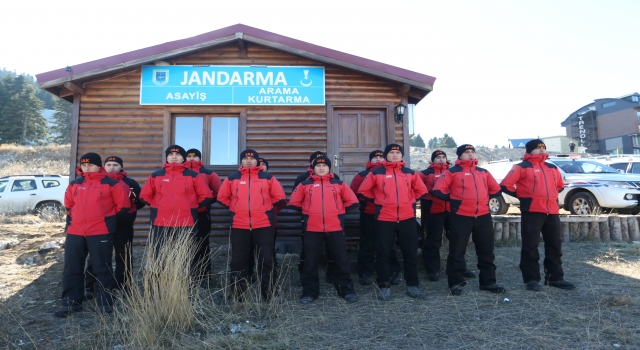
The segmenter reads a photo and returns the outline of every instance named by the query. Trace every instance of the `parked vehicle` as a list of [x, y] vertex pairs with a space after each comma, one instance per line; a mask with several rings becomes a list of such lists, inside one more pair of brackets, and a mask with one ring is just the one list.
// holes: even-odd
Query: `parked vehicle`
[[[593, 160], [559, 157], [561, 158], [550, 158], [546, 161], [555, 164], [559, 169], [565, 183], [565, 189], [560, 193], [558, 201], [561, 207], [573, 214], [580, 215], [592, 214], [601, 210], [609, 210], [614, 209], [635, 214], [640, 212], [639, 202], [640, 198], [640, 175], [632, 174], [623, 174], [611, 167]], [[509, 205], [519, 206], [518, 199], [503, 193], [501, 198], [492, 199], [490, 206], [492, 214], [503, 214], [507, 212]], [[488, 164], [484, 166], [499, 182], [504, 178], [513, 165], [521, 161]]]
[[629, 173], [640, 174], [640, 155], [628, 154], [623, 154], [619, 155], [613, 155], [601, 156], [593, 157], [589, 158], [610, 166], [618, 170], [623, 173]]
[[34, 213], [43, 216], [54, 215], [63, 211], [64, 194], [69, 182], [69, 176], [53, 175], [17, 175], [13, 176], [7, 176], [0, 178], [0, 213]]

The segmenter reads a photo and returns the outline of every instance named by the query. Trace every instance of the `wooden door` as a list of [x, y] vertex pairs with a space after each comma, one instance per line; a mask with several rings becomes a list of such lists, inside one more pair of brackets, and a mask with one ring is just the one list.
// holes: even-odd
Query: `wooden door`
[[369, 153], [374, 150], [379, 149], [384, 149], [387, 143], [386, 110], [382, 109], [334, 109], [332, 124], [332, 138], [334, 143], [333, 154], [327, 154], [333, 160], [333, 171], [349, 186], [353, 178], [357, 173], [365, 169]]

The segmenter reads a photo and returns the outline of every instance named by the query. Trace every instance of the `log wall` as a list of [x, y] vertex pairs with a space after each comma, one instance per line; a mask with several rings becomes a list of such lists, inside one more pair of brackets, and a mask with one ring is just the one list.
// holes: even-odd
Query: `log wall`
[[[87, 152], [96, 152], [104, 157], [112, 155], [122, 156], [127, 173], [142, 185], [149, 174], [160, 167], [164, 158], [163, 142], [171, 132], [170, 125], [165, 119], [166, 111], [164, 106], [139, 106], [140, 73], [139, 69], [119, 75], [103, 77], [96, 81], [83, 82], [84, 93], [80, 99], [77, 147], [77, 157]], [[327, 108], [323, 106], [298, 107], [276, 106], [234, 106], [236, 110], [243, 109], [246, 113], [246, 135], [240, 135], [247, 147], [256, 149], [270, 164], [270, 172], [283, 184], [289, 196], [295, 177], [307, 168], [309, 154], [317, 150], [327, 151]], [[406, 100], [406, 96], [398, 96], [399, 83], [386, 80], [338, 67], [325, 65], [326, 91], [326, 103], [352, 103], [380, 108]], [[246, 54], [240, 55], [236, 45], [227, 45], [168, 60], [171, 64], [184, 65], [253, 65], [322, 66], [322, 63], [254, 44], [247, 43]], [[299, 214], [284, 210], [278, 217], [278, 238], [294, 238], [300, 233]], [[212, 209], [212, 234], [222, 239], [227, 236], [229, 228], [229, 211], [216, 204]], [[145, 241], [149, 227], [149, 213], [147, 209], [139, 210], [135, 228], [135, 238], [138, 243]], [[230, 109], [223, 106], [198, 106], [194, 111], [204, 113], [222, 113]], [[404, 140], [404, 131], [401, 124], [395, 124], [395, 142], [402, 144]], [[223, 179], [230, 171], [217, 172]]]

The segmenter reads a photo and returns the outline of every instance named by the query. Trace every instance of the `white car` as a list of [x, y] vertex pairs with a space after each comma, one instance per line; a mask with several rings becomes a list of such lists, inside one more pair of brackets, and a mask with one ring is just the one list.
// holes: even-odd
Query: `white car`
[[7, 176], [0, 178], [0, 213], [24, 213], [51, 214], [63, 210], [64, 196], [65, 191], [69, 183], [69, 177], [58, 175], [18, 175], [14, 176]]
[[[554, 164], [558, 167], [565, 183], [565, 188], [559, 195], [558, 200], [561, 208], [569, 211], [573, 214], [580, 215], [592, 214], [600, 209], [604, 210], [615, 209], [636, 214], [640, 211], [639, 201], [640, 197], [640, 175], [630, 174], [622, 174], [617, 170], [604, 164], [591, 160], [574, 159], [564, 157], [560, 158], [549, 158], [547, 162]], [[504, 214], [508, 209], [508, 205], [519, 205], [518, 199], [503, 193], [502, 196], [491, 200], [490, 207], [492, 214]], [[521, 161], [515, 162], [504, 162], [489, 164], [481, 167], [486, 169], [500, 182], [506, 175], [513, 165]]]
[[627, 173], [640, 174], [640, 155], [610, 155], [608, 156], [601, 156], [590, 158], [610, 166], [618, 170], [623, 173]]

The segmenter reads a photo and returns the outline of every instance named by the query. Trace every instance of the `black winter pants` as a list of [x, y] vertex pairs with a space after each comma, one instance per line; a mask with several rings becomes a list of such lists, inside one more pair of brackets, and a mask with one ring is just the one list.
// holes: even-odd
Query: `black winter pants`
[[253, 247], [257, 253], [257, 270], [260, 277], [261, 292], [263, 297], [268, 299], [274, 291], [274, 287], [277, 280], [277, 273], [274, 266], [275, 256], [275, 252], [273, 243], [275, 231], [273, 227], [266, 227], [252, 230], [231, 228], [230, 238], [232, 249], [232, 256], [230, 264], [231, 274], [230, 283], [232, 296], [238, 298], [245, 290], [249, 276], [247, 270], [247, 265], [249, 264], [251, 252]]
[[333, 280], [335, 288], [339, 296], [343, 297], [346, 295], [354, 293], [353, 281], [350, 276], [350, 264], [348, 258], [346, 247], [346, 238], [343, 231], [330, 232], [326, 233], [322, 232], [313, 232], [305, 231], [304, 248], [306, 259], [303, 272], [301, 278], [303, 290], [302, 296], [307, 297], [318, 298], [320, 291], [319, 282], [318, 265], [319, 259], [324, 246], [327, 245], [329, 252], [333, 258]]
[[451, 214], [451, 224], [449, 238], [449, 254], [447, 260], [446, 272], [448, 276], [448, 284], [451, 289], [465, 282], [463, 275], [466, 269], [465, 258], [466, 249], [471, 235], [475, 248], [478, 261], [477, 266], [480, 271], [479, 278], [480, 285], [487, 286], [496, 283], [495, 271], [496, 267], [494, 263], [495, 258], [494, 251], [494, 233], [492, 219], [490, 214], [483, 215], [478, 217], [471, 217], [454, 214]]
[[407, 286], [419, 286], [417, 267], [417, 258], [418, 238], [416, 232], [416, 218], [412, 218], [398, 222], [389, 222], [377, 220], [375, 224], [376, 252], [377, 281], [380, 288], [389, 288], [390, 282], [392, 277], [390, 263], [391, 256], [395, 255], [396, 238], [400, 246], [403, 255], [404, 271], [404, 276]]
[[198, 212], [197, 233], [197, 239], [198, 249], [195, 256], [195, 260], [193, 265], [197, 267], [199, 271], [199, 277], [207, 279], [211, 272], [211, 252], [209, 238], [211, 230], [211, 220], [209, 210], [204, 212]]
[[[360, 212], [360, 236], [358, 256], [358, 277], [371, 277], [375, 268], [376, 253], [375, 240], [375, 228], [376, 222], [374, 214], [368, 214]], [[397, 278], [400, 267], [396, 253], [394, 248], [393, 254], [390, 257], [390, 266], [392, 279]]]
[[[116, 283], [116, 287], [122, 289], [128, 285], [132, 279], [133, 268], [132, 261], [133, 258], [132, 243], [134, 232], [134, 221], [118, 222], [115, 234], [113, 238], [113, 242], [115, 254], [115, 268], [114, 275]], [[90, 253], [86, 260], [85, 279], [85, 288], [94, 292], [96, 278], [92, 265]]]
[[97, 302], [99, 306], [111, 306], [113, 302], [110, 292], [115, 286], [115, 280], [113, 276], [112, 265], [112, 253], [114, 242], [114, 238], [113, 234], [109, 234], [90, 236], [83, 236], [67, 234], [65, 241], [65, 263], [63, 271], [63, 279], [62, 306], [67, 307], [81, 304], [84, 293], [84, 275], [85, 261], [89, 253], [97, 283], [95, 294]]
[[[325, 254], [327, 265], [326, 278], [328, 279], [332, 278], [335, 269], [332, 256], [327, 245], [325, 245]], [[304, 266], [306, 259], [304, 248], [300, 251], [300, 258], [298, 266], [298, 270], [301, 278], [304, 270]], [[301, 235], [301, 239], [302, 247], [304, 247], [304, 243], [305, 231], [303, 230]], [[302, 222], [304, 228], [304, 219]]]
[[549, 279], [553, 281], [563, 279], [564, 273], [562, 268], [561, 225], [558, 214], [549, 215], [542, 213], [524, 212], [521, 214], [522, 236], [522, 244], [520, 266], [524, 283], [541, 280], [539, 264], [539, 254], [538, 249], [541, 232], [544, 241], [545, 257], [543, 262], [545, 273], [549, 275]]
[[422, 224], [426, 229], [426, 234], [423, 245], [422, 254], [423, 259], [427, 274], [439, 273], [441, 268], [440, 259], [440, 250], [442, 243], [442, 239], [443, 229], [446, 233], [447, 238], [449, 238], [450, 222], [450, 218], [451, 214], [448, 212], [436, 213], [438, 214], [423, 213], [421, 219]]

